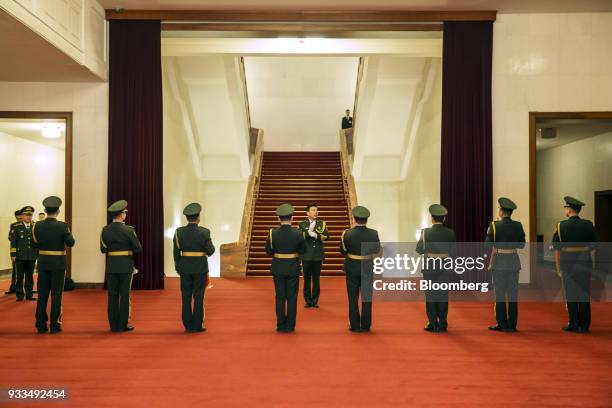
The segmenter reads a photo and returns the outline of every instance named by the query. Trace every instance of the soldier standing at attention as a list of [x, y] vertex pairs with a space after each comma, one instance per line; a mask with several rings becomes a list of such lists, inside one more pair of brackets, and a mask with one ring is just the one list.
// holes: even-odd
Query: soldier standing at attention
[[318, 308], [318, 301], [320, 293], [320, 275], [323, 259], [324, 261], [324, 246], [323, 242], [329, 238], [329, 233], [325, 221], [318, 219], [318, 209], [317, 205], [313, 203], [306, 207], [306, 213], [308, 218], [304, 220], [299, 224], [299, 228], [304, 234], [306, 242], [306, 252], [301, 255], [304, 280], [304, 290], [305, 308], [313, 307]]
[[[16, 249], [11, 244], [10, 251], [10, 255], [12, 267], [11, 277], [11, 281], [10, 285], [9, 290], [5, 292], [5, 295], [8, 295], [16, 293], [16, 276], [15, 261], [14, 259], [16, 255]], [[15, 226], [21, 222], [21, 210], [15, 210], [14, 214], [16, 221], [11, 223], [8, 237], [9, 241], [12, 242], [13, 230]]]
[[569, 332], [588, 333], [591, 320], [590, 305], [590, 285], [591, 273], [593, 268], [591, 254], [597, 241], [596, 229], [591, 221], [579, 218], [579, 214], [584, 203], [572, 197], [564, 196], [565, 206], [565, 215], [568, 219], [558, 223], [552, 238], [552, 244], [554, 249], [560, 252], [560, 258], [559, 263], [569, 318], [569, 324], [561, 329]]
[[[372, 316], [372, 292], [373, 258], [381, 252], [380, 242], [377, 231], [366, 226], [370, 213], [368, 209], [362, 206], [357, 206], [352, 209], [353, 227], [344, 231], [341, 238], [340, 251], [345, 256], [344, 267], [348, 299], [349, 313], [349, 330], [353, 332], [370, 332]], [[361, 302], [361, 315], [359, 309], [359, 297], [361, 291]]]
[[[425, 254], [425, 263], [423, 269], [423, 277], [433, 283], [445, 283], [449, 281], [449, 275], [451, 271], [445, 270], [442, 265], [444, 261], [450, 254], [456, 241], [455, 232], [451, 229], [442, 225], [449, 211], [443, 206], [438, 204], [434, 204], [429, 207], [429, 212], [432, 217], [432, 227], [423, 229], [419, 240], [416, 246], [416, 251], [420, 254]], [[448, 290], [428, 290], [425, 292], [426, 306], [426, 312], [428, 319], [428, 323], [424, 328], [425, 331], [434, 332], [446, 332], [448, 325], [447, 319], [448, 311]]]
[[111, 332], [118, 332], [135, 330], [133, 326], [128, 325], [130, 310], [130, 292], [134, 267], [133, 253], [138, 253], [142, 251], [142, 247], [133, 227], [125, 224], [128, 203], [123, 199], [112, 204], [108, 209], [113, 221], [102, 229], [100, 247], [102, 253], [106, 254], [106, 269], [108, 289], [108, 318]]
[[37, 249], [33, 247], [32, 236], [32, 230], [35, 224], [32, 220], [32, 216], [34, 212], [34, 208], [30, 206], [26, 206], [21, 211], [22, 217], [22, 221], [12, 228], [13, 233], [11, 239], [11, 248], [15, 248], [15, 255], [13, 259], [15, 266], [17, 276], [16, 281], [16, 293], [17, 301], [22, 301], [24, 297], [24, 287], [26, 300], [36, 300], [33, 295], [33, 273], [38, 253]]
[[184, 208], [183, 213], [187, 217], [188, 225], [178, 228], [175, 232], [173, 243], [173, 253], [176, 271], [179, 273], [182, 298], [182, 320], [186, 332], [202, 332], [207, 330], [203, 325], [204, 317], [204, 298], [207, 279], [209, 271], [207, 257], [213, 254], [215, 249], [208, 229], [198, 225], [200, 221], [201, 205], [197, 203], [191, 203]]
[[48, 297], [51, 293], [50, 333], [61, 332], [62, 300], [66, 268], [66, 247], [71, 247], [76, 243], [67, 224], [57, 219], [62, 202], [59, 197], [52, 196], [46, 198], [43, 202], [47, 216], [44, 221], [39, 221], [33, 228], [32, 238], [35, 245], [39, 250], [37, 287], [39, 292], [36, 313], [36, 327], [39, 333], [44, 333], [48, 331], [47, 323], [48, 319], [47, 310]]
[[265, 245], [266, 254], [273, 256], [271, 267], [271, 272], [274, 281], [277, 324], [277, 331], [286, 333], [294, 331], [296, 322], [297, 300], [299, 285], [300, 263], [299, 256], [306, 251], [304, 234], [299, 230], [291, 226], [294, 210], [290, 204], [282, 204], [275, 210], [280, 222], [280, 227], [270, 229]]
[[495, 310], [496, 325], [489, 326], [489, 330], [512, 332], [516, 331], [518, 315], [518, 298], [519, 274], [521, 267], [517, 249], [525, 247], [525, 233], [521, 223], [510, 218], [517, 206], [513, 201], [504, 197], [498, 198], [499, 210], [498, 215], [500, 220], [492, 221], [487, 231], [485, 242], [486, 248], [491, 249], [491, 261], [492, 279], [496, 297]]

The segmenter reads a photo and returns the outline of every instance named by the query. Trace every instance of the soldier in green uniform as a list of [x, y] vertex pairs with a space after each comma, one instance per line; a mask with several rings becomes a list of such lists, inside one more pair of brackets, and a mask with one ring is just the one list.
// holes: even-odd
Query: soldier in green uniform
[[297, 308], [297, 299], [299, 287], [300, 261], [300, 255], [306, 252], [306, 245], [304, 235], [300, 230], [292, 227], [291, 223], [293, 218], [294, 208], [289, 204], [285, 203], [277, 207], [276, 212], [280, 222], [280, 227], [270, 229], [265, 242], [265, 250], [267, 254], [272, 256], [271, 271], [274, 280], [277, 327], [277, 332], [293, 332], [295, 328]]
[[[439, 204], [433, 204], [428, 209], [432, 219], [432, 227], [421, 230], [421, 235], [416, 247], [417, 252], [425, 255], [425, 261], [423, 269], [423, 278], [429, 280], [433, 283], [447, 283], [451, 272], [442, 268], [442, 261], [452, 253], [456, 238], [454, 230], [443, 225], [443, 223], [449, 211], [443, 206]], [[448, 325], [447, 317], [448, 313], [448, 290], [426, 290], [425, 295], [426, 312], [428, 319], [428, 323], [424, 328], [425, 331], [434, 332], [446, 332]]]
[[35, 224], [32, 220], [32, 216], [34, 212], [34, 208], [30, 206], [26, 206], [21, 211], [22, 217], [22, 221], [12, 228], [11, 244], [11, 248], [15, 248], [15, 255], [14, 259], [17, 276], [16, 283], [16, 293], [17, 301], [22, 301], [24, 297], [24, 287], [26, 300], [36, 300], [33, 295], [33, 274], [38, 252], [36, 248], [34, 248], [32, 240], [32, 230]]
[[66, 268], [66, 247], [71, 247], [76, 243], [67, 224], [57, 219], [62, 202], [59, 197], [52, 196], [46, 198], [43, 202], [47, 216], [44, 221], [40, 221], [33, 226], [32, 238], [39, 251], [38, 266], [38, 299], [36, 311], [36, 327], [39, 333], [44, 333], [48, 331], [47, 323], [48, 319], [47, 310], [48, 297], [51, 293], [50, 330], [51, 334], [61, 332], [62, 300]]
[[[371, 327], [372, 313], [372, 292], [373, 258], [380, 253], [381, 248], [377, 230], [367, 228], [367, 221], [371, 212], [363, 206], [357, 206], [352, 209], [353, 227], [344, 231], [341, 237], [340, 252], [345, 255], [344, 268], [348, 298], [349, 320], [349, 330], [353, 332], [369, 332]], [[359, 310], [359, 299], [361, 291], [361, 314]]]
[[569, 320], [568, 325], [563, 327], [564, 331], [584, 333], [588, 332], [591, 320], [590, 303], [590, 282], [593, 265], [592, 264], [591, 252], [595, 247], [597, 236], [595, 228], [591, 221], [578, 217], [584, 203], [572, 197], [564, 196], [565, 206], [565, 215], [568, 219], [558, 223], [552, 238], [552, 244], [554, 249], [560, 252], [559, 265], [564, 289]]
[[323, 242], [329, 238], [329, 234], [326, 223], [318, 218], [318, 209], [317, 205], [313, 203], [306, 206], [306, 212], [307, 218], [299, 224], [299, 228], [304, 234], [306, 242], [306, 252], [301, 255], [304, 280], [304, 288], [303, 290], [306, 308], [312, 307], [318, 308], [318, 301], [320, 294], [320, 275], [323, 259], [324, 261], [324, 246]]
[[119, 200], [111, 205], [107, 210], [113, 219], [112, 223], [104, 227], [101, 233], [100, 248], [102, 253], [106, 254], [106, 270], [108, 290], [108, 318], [111, 331], [116, 332], [131, 331], [135, 327], [128, 325], [130, 310], [130, 292], [134, 267], [133, 253], [138, 253], [142, 251], [142, 247], [133, 227], [125, 224], [128, 203], [124, 200]]
[[521, 265], [517, 250], [525, 247], [525, 233], [521, 223], [510, 218], [517, 206], [513, 201], [502, 196], [498, 201], [499, 206], [498, 215], [500, 220], [491, 222], [486, 234], [485, 247], [491, 250], [490, 266], [496, 299], [495, 308], [495, 316], [497, 324], [489, 327], [490, 330], [512, 332], [516, 331], [518, 315], [518, 299], [519, 273], [521, 269]]
[[[9, 290], [5, 292], [5, 295], [8, 295], [16, 293], [16, 273], [15, 262], [14, 258], [16, 257], [16, 249], [11, 244], [10, 251], [10, 255], [12, 267], [11, 277], [11, 281], [10, 285]], [[21, 210], [15, 210], [14, 214], [16, 221], [11, 223], [8, 237], [9, 241], [12, 241], [13, 231], [14, 227], [21, 222]]]
[[183, 213], [187, 217], [188, 225], [178, 228], [175, 232], [173, 243], [173, 252], [175, 267], [180, 276], [180, 283], [182, 298], [182, 320], [186, 332], [202, 332], [207, 330], [203, 325], [204, 317], [204, 299], [207, 277], [209, 271], [207, 257], [214, 253], [215, 248], [212, 242], [209, 229], [199, 226], [201, 209], [201, 205], [197, 203], [191, 203], [184, 208]]

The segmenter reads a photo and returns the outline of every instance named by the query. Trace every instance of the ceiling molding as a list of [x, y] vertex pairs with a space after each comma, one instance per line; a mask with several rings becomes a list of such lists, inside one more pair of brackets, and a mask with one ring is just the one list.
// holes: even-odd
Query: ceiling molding
[[223, 10], [124, 10], [106, 9], [106, 20], [147, 20], [238, 23], [329, 23], [396, 23], [419, 22], [468, 21], [495, 21], [497, 12], [493, 10], [471, 11], [413, 11], [397, 10], [375, 11], [261, 11]]

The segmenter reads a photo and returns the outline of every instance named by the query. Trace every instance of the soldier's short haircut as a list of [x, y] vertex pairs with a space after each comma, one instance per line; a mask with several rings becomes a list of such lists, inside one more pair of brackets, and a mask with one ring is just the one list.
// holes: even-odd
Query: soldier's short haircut
[[582, 206], [569, 205], [569, 209], [570, 208], [577, 213], [581, 212]]
[[361, 224], [366, 224], [368, 219], [368, 218], [357, 217], [353, 217], [356, 223]]
[[195, 215], [191, 215], [187, 216], [186, 217], [189, 222], [193, 222], [197, 220], [199, 216], [199, 214]]
[[289, 216], [279, 216], [279, 220], [282, 222], [286, 221], [290, 221], [292, 217], [292, 215], [287, 215]]
[[507, 216], [511, 216], [513, 212], [513, 210], [507, 209], [502, 208], [501, 210], [503, 214]]
[[312, 207], [318, 208], [317, 204], [315, 203], [311, 203], [306, 206], [305, 211], [309, 211]]
[[436, 222], [443, 222], [445, 218], [445, 216], [432, 216], [433, 220]]

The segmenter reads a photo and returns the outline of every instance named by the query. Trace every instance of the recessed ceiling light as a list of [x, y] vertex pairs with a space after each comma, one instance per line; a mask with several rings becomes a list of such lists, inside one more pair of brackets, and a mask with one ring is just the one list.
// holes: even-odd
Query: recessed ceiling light
[[45, 138], [52, 139], [61, 138], [62, 126], [58, 124], [47, 124], [49, 125], [44, 125], [42, 128], [42, 136]]

